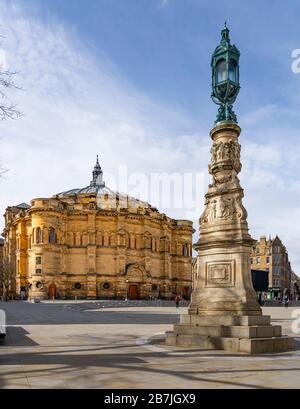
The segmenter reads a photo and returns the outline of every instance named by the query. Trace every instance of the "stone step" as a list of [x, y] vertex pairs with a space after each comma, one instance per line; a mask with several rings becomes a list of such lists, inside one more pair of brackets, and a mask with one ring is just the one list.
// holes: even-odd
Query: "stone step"
[[271, 322], [271, 316], [209, 316], [191, 315], [185, 314], [187, 315], [181, 315], [180, 322], [182, 324], [192, 325], [209, 326], [219, 325], [230, 326], [269, 326]]
[[217, 337], [240, 338], [264, 338], [281, 337], [282, 331], [280, 326], [224, 326], [220, 325], [216, 326], [209, 326], [187, 325], [178, 324], [174, 326], [174, 333], [177, 335], [191, 335], [204, 336]]
[[221, 337], [213, 337], [194, 335], [177, 335], [172, 332], [168, 332], [166, 335], [166, 344], [171, 346], [195, 347], [204, 350], [223, 350], [228, 352], [254, 354], [271, 353], [276, 353], [290, 351], [294, 350], [294, 339], [287, 337], [245, 339]]
[[293, 338], [282, 336], [283, 337], [271, 338], [249, 339], [244, 339], [240, 340], [240, 352], [244, 352], [248, 354], [274, 353], [286, 352], [294, 350], [295, 347]]
[[270, 326], [272, 325], [264, 326], [234, 326], [224, 327], [223, 336], [227, 337], [252, 339], [255, 338], [263, 338], [282, 337], [282, 330], [281, 326]]
[[172, 332], [166, 332], [166, 345], [171, 346], [179, 346], [192, 347], [196, 347], [203, 350], [221, 350], [221, 344], [219, 340], [222, 338], [218, 337], [212, 337], [193, 335], [176, 335]]
[[187, 325], [175, 324], [174, 327], [174, 334], [179, 335], [194, 335], [199, 336], [216, 337], [220, 337], [224, 336], [224, 328], [221, 326], [205, 326]]

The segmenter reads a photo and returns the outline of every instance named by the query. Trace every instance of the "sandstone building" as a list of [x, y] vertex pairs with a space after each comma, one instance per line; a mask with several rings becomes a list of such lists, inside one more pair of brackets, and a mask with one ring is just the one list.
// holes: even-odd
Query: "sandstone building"
[[3, 292], [3, 278], [2, 280], [3, 274], [3, 252], [4, 240], [0, 238], [0, 297], [2, 296]]
[[149, 204], [111, 190], [104, 184], [102, 171], [98, 159], [90, 185], [82, 189], [73, 189], [46, 199], [33, 199], [30, 205], [24, 204], [7, 208], [5, 215], [5, 227], [3, 235], [5, 239], [4, 253], [7, 257], [15, 274], [15, 290], [18, 295], [23, 287], [28, 293], [29, 297], [46, 298], [119, 298], [142, 299], [150, 297], [172, 298], [178, 293], [188, 297], [191, 290], [192, 237], [193, 231], [192, 222], [183, 220], [174, 220], [161, 213]]
[[268, 239], [262, 236], [253, 248], [251, 260], [251, 267], [255, 270], [263, 270], [269, 272], [269, 292], [268, 296], [270, 299], [277, 298], [282, 298], [286, 291], [291, 295], [292, 270], [288, 255], [286, 248], [278, 236], [273, 239], [266, 240]]

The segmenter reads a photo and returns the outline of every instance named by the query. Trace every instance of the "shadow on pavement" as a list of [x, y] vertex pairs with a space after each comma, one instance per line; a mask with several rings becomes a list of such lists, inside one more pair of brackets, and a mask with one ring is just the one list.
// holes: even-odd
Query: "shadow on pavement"
[[139, 324], [143, 325], [152, 324], [173, 324], [179, 321], [179, 312], [177, 313], [175, 309], [173, 314], [168, 312], [164, 313], [129, 311], [108, 311], [94, 306], [93, 311], [88, 309], [83, 309], [77, 310], [78, 306], [74, 305], [42, 304], [35, 305], [24, 303], [11, 303], [10, 305], [0, 306], [6, 311], [7, 319], [7, 325], [14, 325], [18, 326], [29, 325], [65, 325], [88, 324]]

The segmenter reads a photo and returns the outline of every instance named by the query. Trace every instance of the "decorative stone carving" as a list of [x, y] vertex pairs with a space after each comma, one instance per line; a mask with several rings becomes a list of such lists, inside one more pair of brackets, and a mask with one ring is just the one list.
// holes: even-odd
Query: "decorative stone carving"
[[205, 209], [200, 219], [200, 224], [203, 225], [208, 224], [212, 224], [218, 221], [233, 221], [236, 219], [247, 220], [247, 212], [242, 203], [242, 199], [239, 193], [235, 195], [223, 195], [217, 196], [212, 199], [207, 199], [205, 205]]
[[209, 171], [213, 176], [215, 184], [223, 184], [228, 182], [233, 181], [237, 178], [237, 174], [241, 171], [241, 164], [240, 160], [241, 150], [241, 146], [236, 140], [231, 139], [227, 142], [214, 142], [211, 151], [212, 158], [211, 159], [211, 164], [209, 167]]
[[235, 163], [235, 165], [239, 165], [240, 159], [241, 148], [240, 144], [236, 141], [231, 140], [228, 142], [214, 142], [211, 150], [212, 158], [212, 164], [213, 164], [224, 161], [229, 161], [229, 160]]
[[206, 287], [214, 287], [212, 288], [225, 287], [234, 286], [234, 262], [230, 263], [226, 262], [219, 262], [215, 263], [207, 263], [206, 268]]
[[235, 196], [235, 202], [237, 217], [242, 220], [247, 220], [248, 216], [248, 213], [244, 206], [243, 206], [242, 202], [242, 198], [239, 194]]
[[217, 215], [217, 201], [215, 200], [206, 200], [205, 206], [206, 206], [205, 210], [203, 214], [200, 219], [200, 223], [201, 225], [209, 223], [213, 223], [216, 219]]
[[233, 203], [233, 198], [230, 197], [226, 198], [220, 197], [219, 202], [219, 216], [218, 214], [219, 219], [223, 220], [227, 220], [232, 219], [235, 213], [235, 211]]

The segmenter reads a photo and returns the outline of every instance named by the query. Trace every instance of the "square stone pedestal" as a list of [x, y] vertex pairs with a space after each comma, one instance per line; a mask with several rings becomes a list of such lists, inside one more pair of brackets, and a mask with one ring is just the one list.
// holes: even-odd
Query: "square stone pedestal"
[[174, 326], [174, 331], [167, 333], [166, 340], [166, 344], [170, 346], [197, 347], [204, 350], [223, 350], [228, 352], [254, 354], [269, 353], [276, 353], [290, 351], [294, 349], [294, 342], [293, 338], [282, 336], [282, 331], [280, 326], [272, 326], [270, 316], [213, 316], [183, 315], [179, 324]]

